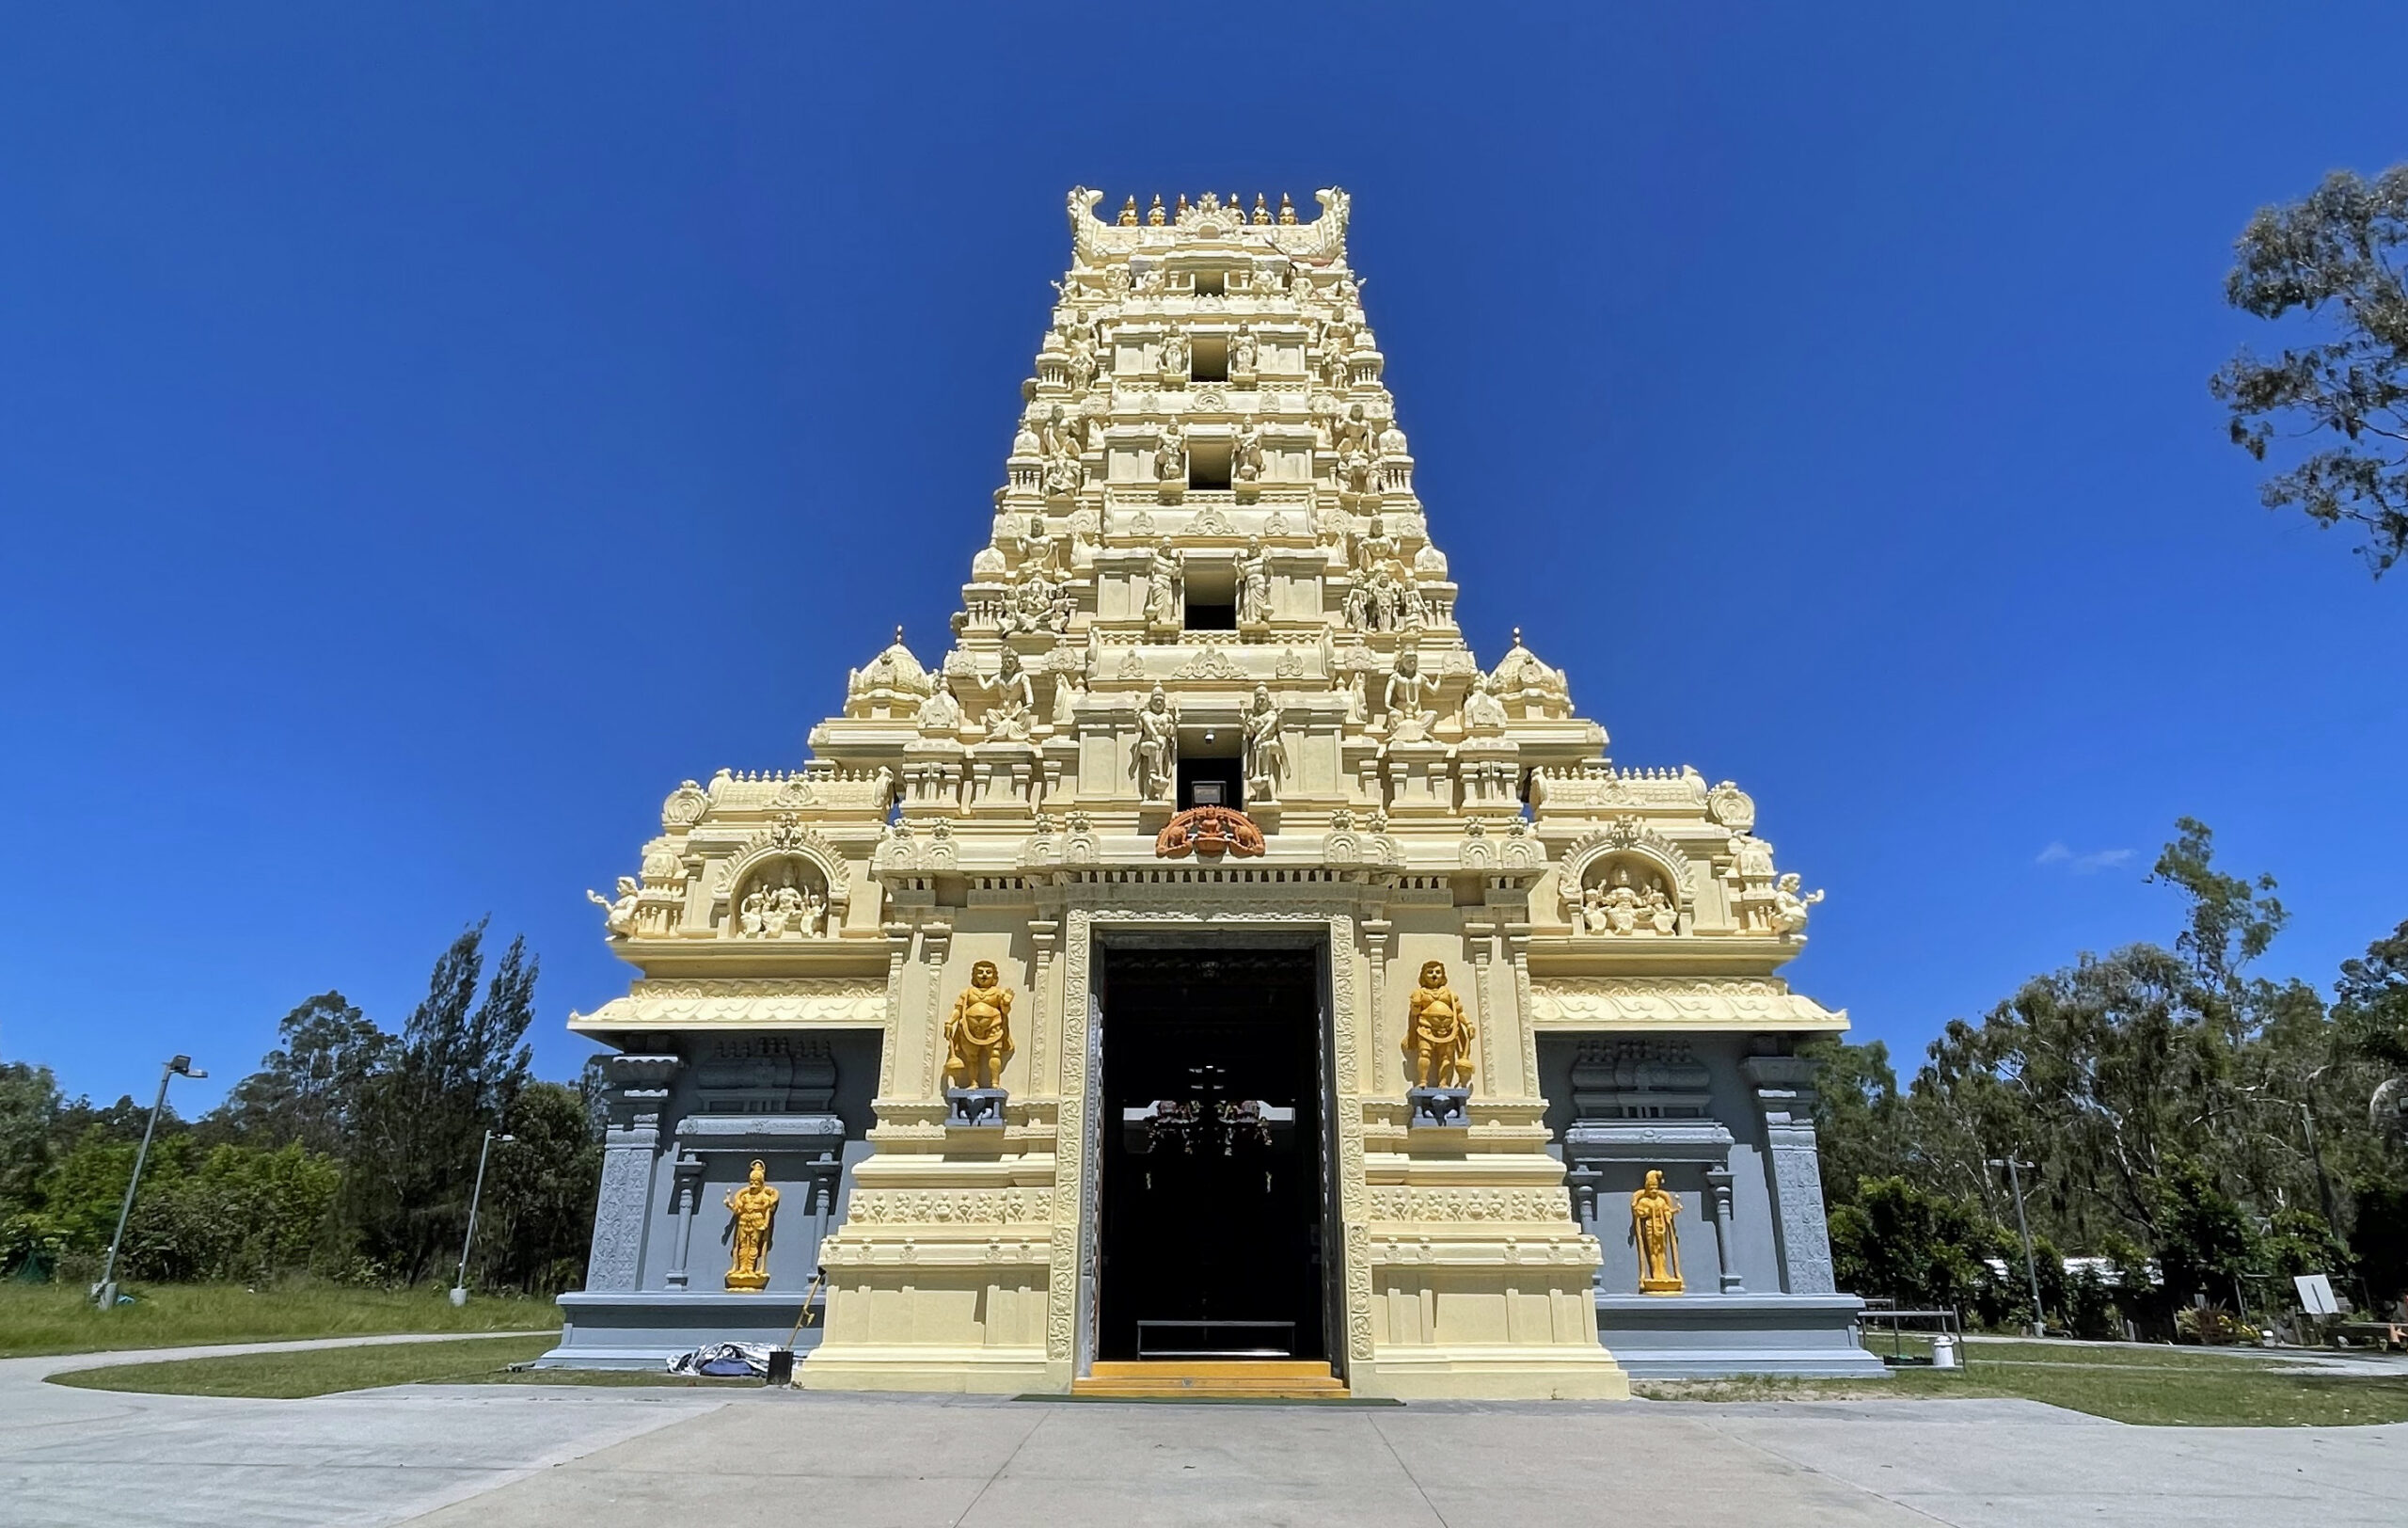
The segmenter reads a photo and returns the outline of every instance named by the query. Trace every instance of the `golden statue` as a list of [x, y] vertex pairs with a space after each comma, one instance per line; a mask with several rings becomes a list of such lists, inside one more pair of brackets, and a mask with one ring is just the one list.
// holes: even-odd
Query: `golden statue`
[[1470, 1089], [1473, 1077], [1470, 1045], [1475, 1031], [1462, 1003], [1449, 985], [1445, 963], [1432, 960], [1422, 966], [1419, 983], [1408, 999], [1408, 1029], [1402, 1047], [1418, 1086]]
[[1652, 1169], [1645, 1175], [1643, 1186], [1631, 1197], [1632, 1240], [1639, 1252], [1641, 1294], [1681, 1294], [1686, 1288], [1680, 1270], [1676, 1218], [1681, 1207], [1678, 1200], [1662, 1186], [1663, 1171]]
[[974, 965], [971, 984], [957, 998], [944, 1030], [949, 1051], [944, 1073], [950, 1087], [990, 1089], [997, 1087], [1003, 1067], [1013, 1052], [1009, 1025], [1013, 992], [999, 985], [999, 970], [993, 962], [981, 960]]
[[765, 1164], [757, 1158], [752, 1162], [746, 1186], [729, 1192], [722, 1201], [733, 1216], [729, 1233], [733, 1244], [732, 1264], [723, 1280], [728, 1291], [760, 1291], [767, 1285], [766, 1256], [770, 1245], [773, 1219], [781, 1197], [778, 1190], [766, 1185]]

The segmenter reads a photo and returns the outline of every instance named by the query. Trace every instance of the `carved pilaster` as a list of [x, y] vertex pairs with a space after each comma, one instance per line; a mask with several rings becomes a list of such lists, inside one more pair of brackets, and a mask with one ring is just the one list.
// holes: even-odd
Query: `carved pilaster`
[[1502, 925], [1513, 987], [1513, 1020], [1519, 1031], [1520, 1063], [1523, 1074], [1519, 1096], [1535, 1097], [1539, 1087], [1529, 961], [1531, 934], [1530, 924], [1520, 922], [1509, 922]]
[[693, 1224], [699, 1209], [704, 1159], [689, 1153], [680, 1153], [673, 1161], [672, 1211], [675, 1224], [672, 1261], [664, 1281], [673, 1290], [689, 1287], [690, 1249]]
[[890, 922], [881, 925], [888, 946], [888, 963], [884, 1028], [878, 1094], [879, 1098], [894, 1097], [899, 1044], [903, 978], [909, 960], [912, 929], [909, 923]]
[[1391, 1064], [1398, 1068], [1398, 1089], [1406, 1086], [1402, 1051], [1391, 1062], [1380, 1027], [1386, 1013], [1384, 998], [1385, 972], [1390, 957], [1391, 921], [1374, 915], [1363, 916], [1360, 925], [1368, 969], [1370, 1029], [1373, 1036], [1370, 1069], [1371, 1089], [1375, 1091], [1386, 1090], [1387, 1069]]
[[1733, 1172], [1726, 1167], [1709, 1168], [1704, 1174], [1717, 1241], [1720, 1292], [1728, 1294], [1744, 1293], [1743, 1280], [1733, 1260], [1734, 1242], [1733, 1215]]
[[1054, 959], [1060, 931], [1059, 920], [1033, 918], [1028, 925], [1034, 955], [1032, 1018], [1030, 1026], [1030, 1089], [1039, 1094], [1051, 1090], [1046, 1065], [1053, 1022], [1050, 1009]]
[[1765, 1128], [1775, 1225], [1787, 1294], [1832, 1294], [1834, 1285], [1826, 1211], [1819, 1182], [1818, 1155], [1813, 1121], [1814, 1063], [1803, 1058], [1761, 1056], [1743, 1058], [1741, 1072], [1753, 1090]]
[[924, 1014], [926, 1037], [924, 1066], [920, 1088], [923, 1098], [942, 1097], [943, 1045], [943, 968], [949, 948], [952, 927], [948, 921], [931, 921], [920, 925], [920, 957], [926, 968], [924, 980], [927, 991]]
[[1495, 948], [1495, 926], [1479, 920], [1466, 919], [1463, 931], [1474, 963], [1473, 996], [1478, 1012], [1478, 1037], [1481, 1049], [1480, 1072], [1492, 1097], [1503, 1093], [1496, 1068], [1497, 1021], [1500, 1007], [1495, 1001], [1491, 980]]
[[639, 1287], [645, 1234], [650, 1217], [653, 1172], [671, 1081], [681, 1060], [674, 1055], [619, 1055], [603, 1058], [608, 1112], [602, 1178], [586, 1283], [588, 1291], [634, 1291]]

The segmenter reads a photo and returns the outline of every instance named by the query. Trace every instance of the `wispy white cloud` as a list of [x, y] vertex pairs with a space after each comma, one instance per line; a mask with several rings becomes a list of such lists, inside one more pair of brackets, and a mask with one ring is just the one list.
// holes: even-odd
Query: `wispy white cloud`
[[2134, 857], [2136, 851], [2127, 848], [2107, 849], [2078, 852], [2062, 841], [2052, 840], [2036, 855], [2034, 864], [2041, 866], [2065, 866], [2070, 874], [2086, 875], [2123, 867]]

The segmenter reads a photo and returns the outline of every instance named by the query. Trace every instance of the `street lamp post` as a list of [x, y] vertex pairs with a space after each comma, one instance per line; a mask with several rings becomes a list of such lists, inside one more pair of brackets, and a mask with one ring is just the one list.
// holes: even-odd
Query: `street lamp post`
[[491, 1146], [498, 1140], [503, 1143], [515, 1143], [515, 1137], [507, 1134], [497, 1135], [491, 1128], [486, 1128], [481, 1147], [478, 1170], [472, 1193], [471, 1204], [455, 1284], [450, 1292], [451, 1303], [456, 1307], [465, 1305], [467, 1297], [466, 1273], [472, 1245], [482, 1190], [482, 1185]]
[[2045, 1330], [2041, 1296], [2036, 1275], [2036, 1266], [2020, 1181], [2020, 1168], [2030, 1164], [2021, 1164], [2010, 1155], [2004, 1159], [1988, 1159], [1988, 1167], [2004, 1167], [2008, 1173], [2017, 1210], [2019, 1229], [2034, 1306], [2034, 1331], [2036, 1336]]
[[180, 1074], [195, 1079], [206, 1078], [207, 1071], [193, 1069], [190, 1056], [176, 1055], [164, 1064], [162, 1079], [121, 1205], [119, 1218], [105, 1259], [103, 1278], [92, 1293], [103, 1309], [115, 1309], [117, 1290], [113, 1276], [138, 1183], [172, 1076]]

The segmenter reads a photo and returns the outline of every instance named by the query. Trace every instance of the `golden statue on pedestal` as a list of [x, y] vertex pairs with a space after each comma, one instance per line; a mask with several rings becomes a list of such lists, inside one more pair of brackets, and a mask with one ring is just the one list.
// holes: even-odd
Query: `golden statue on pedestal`
[[1402, 1048], [1418, 1088], [1471, 1088], [1473, 1076], [1470, 1045], [1475, 1031], [1462, 1003], [1448, 983], [1447, 968], [1442, 962], [1431, 961], [1422, 966], [1419, 983], [1408, 998], [1408, 1027]]
[[778, 1190], [766, 1185], [765, 1163], [757, 1159], [752, 1161], [746, 1185], [726, 1194], [722, 1202], [733, 1214], [728, 1234], [732, 1242], [732, 1264], [723, 1280], [728, 1291], [757, 1292], [767, 1285], [766, 1256], [770, 1245], [774, 1217], [781, 1196]]
[[1682, 1209], [1678, 1200], [1662, 1186], [1663, 1171], [1652, 1169], [1645, 1174], [1644, 1186], [1631, 1196], [1632, 1239], [1639, 1254], [1641, 1294], [1681, 1294], [1686, 1288], [1681, 1273], [1675, 1218]]
[[957, 999], [945, 1027], [948, 1055], [944, 1071], [948, 1086], [963, 1089], [991, 1089], [998, 1086], [1002, 1069], [1013, 1052], [1008, 1020], [1014, 994], [999, 985], [999, 973], [994, 962], [981, 960], [973, 966], [971, 984]]

